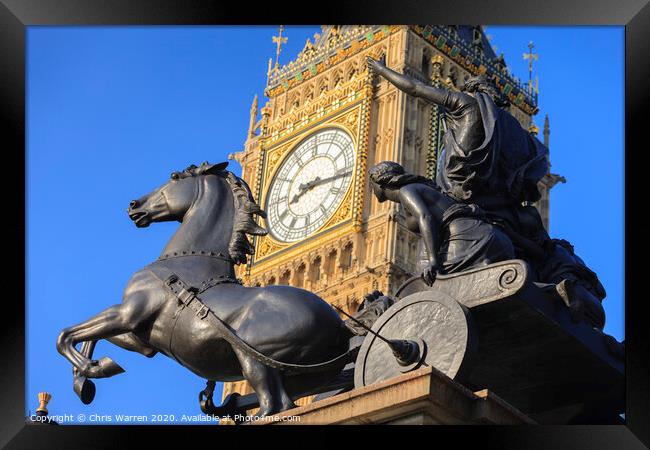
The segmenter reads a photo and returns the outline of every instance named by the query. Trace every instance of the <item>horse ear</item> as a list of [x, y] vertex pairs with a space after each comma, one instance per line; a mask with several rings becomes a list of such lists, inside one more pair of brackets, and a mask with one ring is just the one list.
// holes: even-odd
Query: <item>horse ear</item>
[[229, 163], [226, 161], [227, 162], [223, 162], [214, 164], [203, 163], [200, 167], [200, 173], [204, 175], [212, 174], [216, 174], [219, 172], [223, 171], [227, 167]]

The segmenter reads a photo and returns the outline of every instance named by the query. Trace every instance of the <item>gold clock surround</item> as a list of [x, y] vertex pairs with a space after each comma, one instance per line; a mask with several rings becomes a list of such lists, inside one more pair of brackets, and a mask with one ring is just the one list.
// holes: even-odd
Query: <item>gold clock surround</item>
[[369, 134], [369, 117], [372, 94], [372, 86], [370, 82], [370, 75], [367, 70], [336, 90], [339, 96], [330, 103], [331, 108], [321, 110], [313, 119], [299, 122], [298, 126], [291, 124], [291, 132], [273, 134], [262, 141], [261, 146], [264, 155], [261, 174], [257, 190], [261, 205], [266, 204], [270, 185], [282, 163], [300, 143], [313, 134], [324, 129], [338, 128], [347, 133], [352, 140], [355, 150], [355, 161], [352, 180], [339, 206], [325, 224], [305, 240], [291, 243], [281, 242], [273, 238], [270, 234], [256, 239], [255, 264], [259, 266], [281, 253], [288, 257], [287, 251], [302, 252], [319, 245], [320, 237], [336, 230], [347, 223], [357, 230], [361, 227], [361, 211], [364, 189], [363, 182], [366, 169], [367, 149]]

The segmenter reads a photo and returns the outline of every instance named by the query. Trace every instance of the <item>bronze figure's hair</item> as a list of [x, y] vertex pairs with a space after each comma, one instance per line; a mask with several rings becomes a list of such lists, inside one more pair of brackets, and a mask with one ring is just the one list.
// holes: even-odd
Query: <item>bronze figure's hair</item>
[[408, 184], [417, 183], [422, 183], [434, 188], [438, 189], [437, 185], [431, 180], [423, 176], [406, 173], [404, 168], [400, 164], [390, 161], [384, 161], [377, 164], [369, 170], [369, 176], [370, 180], [383, 188], [394, 189], [398, 189]]
[[470, 78], [461, 88], [461, 92], [483, 92], [491, 97], [497, 106], [504, 108], [509, 106], [510, 102], [503, 96], [496, 85], [484, 75], [481, 75]]

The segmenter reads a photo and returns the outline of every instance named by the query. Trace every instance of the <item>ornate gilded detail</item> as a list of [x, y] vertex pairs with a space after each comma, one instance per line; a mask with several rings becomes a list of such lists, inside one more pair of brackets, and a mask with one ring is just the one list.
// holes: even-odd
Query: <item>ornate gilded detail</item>
[[263, 258], [282, 249], [287, 245], [281, 245], [276, 243], [267, 235], [258, 239], [258, 242], [256, 254], [259, 259]]
[[365, 91], [366, 80], [368, 73], [367, 69], [329, 91], [323, 92], [320, 96], [289, 112], [275, 119], [273, 124], [269, 125], [266, 131], [265, 142], [271, 144], [279, 140], [298, 133], [315, 122], [334, 115], [344, 108], [361, 101]]
[[359, 117], [359, 115], [358, 111], [355, 111], [351, 113], [346, 115], [343, 115], [332, 120], [333, 123], [338, 123], [347, 127], [350, 127], [354, 129]]
[[[262, 182], [265, 151], [264, 145], [262, 141], [259, 148], [259, 157], [256, 163], [256, 168], [253, 185], [251, 189], [253, 193], [255, 193], [257, 199], [262, 198]], [[252, 254], [248, 259], [245, 270], [244, 276], [248, 277], [250, 276], [251, 266], [256, 257], [256, 254]], [[252, 244], [254, 248], [258, 245], [259, 236], [253, 236]], [[260, 219], [257, 215], [254, 220], [259, 224]]]
[[371, 105], [374, 87], [372, 74], [366, 71], [364, 90], [365, 94], [361, 108], [361, 113], [359, 127], [359, 139], [357, 155], [357, 177], [354, 194], [353, 201], [354, 208], [353, 213], [353, 228], [355, 232], [360, 232], [362, 228], [363, 217], [362, 216], [366, 177], [368, 150], [370, 139], [370, 119]]
[[272, 98], [319, 74], [333, 66], [374, 45], [394, 33], [400, 30], [400, 26], [357, 26], [341, 34], [337, 29], [333, 28], [327, 43], [319, 48], [307, 44], [297, 59], [280, 68], [270, 76], [266, 93], [268, 97]]
[[324, 230], [329, 228], [342, 222], [351, 217], [351, 191], [349, 191], [345, 198], [338, 209], [326, 223], [323, 227]]
[[284, 155], [285, 151], [288, 146], [283, 147], [275, 149], [269, 153], [269, 154], [266, 172], [270, 174], [273, 174], [278, 163]]
[[[323, 250], [330, 243], [335, 244], [350, 235], [350, 229], [347, 226], [331, 229], [323, 236], [319, 236], [314, 239], [307, 239], [298, 245], [290, 245], [278, 243], [268, 236], [258, 239], [259, 245], [256, 251], [256, 264], [251, 267], [251, 280], [263, 274], [268, 274], [277, 269], [280, 260], [278, 259], [281, 254], [281, 262], [294, 261], [306, 262], [307, 268], [316, 256], [324, 257]], [[336, 212], [334, 216], [340, 216], [345, 208], [342, 204], [342, 207]], [[347, 204], [349, 208], [351, 202], [347, 201], [343, 205]], [[308, 270], [303, 276], [308, 277]], [[348, 211], [348, 219], [343, 220], [349, 220], [350, 213]]]
[[[426, 176], [431, 179], [434, 179], [437, 171], [438, 152], [443, 132], [441, 129], [442, 113], [441, 109], [438, 105], [432, 104], [430, 108], [429, 125], [429, 135], [428, 150], [426, 156]], [[432, 86], [439, 87], [442, 83], [442, 67], [443, 59], [441, 55], [435, 55], [431, 60], [433, 68], [432, 73], [431, 80]]]

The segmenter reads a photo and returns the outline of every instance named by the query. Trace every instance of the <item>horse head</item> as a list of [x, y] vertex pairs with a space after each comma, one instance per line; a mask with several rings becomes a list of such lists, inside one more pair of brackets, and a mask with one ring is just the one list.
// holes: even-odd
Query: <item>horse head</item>
[[228, 162], [213, 164], [205, 162], [198, 166], [192, 165], [180, 172], [173, 172], [167, 182], [151, 192], [131, 202], [128, 209], [129, 216], [138, 228], [143, 228], [155, 222], [178, 221], [184, 223], [165, 249], [182, 250], [191, 248], [212, 249], [211, 237], [228, 235], [230, 239], [227, 249], [234, 263], [238, 264], [246, 261], [246, 255], [255, 252], [245, 234], [258, 235], [267, 235], [267, 230], [256, 224], [255, 215], [266, 216], [254, 200], [249, 187], [244, 181], [226, 169]]
[[146, 227], [154, 222], [181, 221], [196, 199], [198, 194], [198, 185], [195, 177], [199, 175], [218, 174], [226, 168], [229, 163], [212, 164], [205, 163], [198, 167], [192, 165], [182, 171], [176, 171], [172, 173], [168, 181], [153, 191], [137, 199], [130, 202], [128, 209], [129, 216], [139, 228]]

